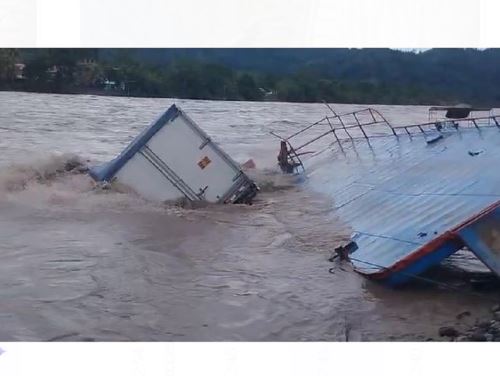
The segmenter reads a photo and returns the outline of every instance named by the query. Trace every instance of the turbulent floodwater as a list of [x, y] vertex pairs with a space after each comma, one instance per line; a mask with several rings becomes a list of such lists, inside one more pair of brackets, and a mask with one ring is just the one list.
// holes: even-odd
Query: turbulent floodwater
[[[0, 92], [0, 340], [44, 341], [49, 340], [136, 340], [140, 341], [235, 340], [416, 340], [435, 335], [438, 327], [453, 322], [458, 311], [470, 310], [474, 319], [483, 315], [491, 303], [482, 297], [430, 286], [411, 285], [405, 289], [391, 290], [366, 280], [347, 266], [334, 265], [334, 274], [327, 272], [332, 265], [327, 261], [331, 250], [349, 238], [350, 230], [334, 213], [331, 197], [322, 196], [319, 189], [296, 178], [282, 176], [275, 167], [278, 142], [268, 131], [287, 134], [327, 114], [326, 106], [314, 104], [256, 103], [34, 94]], [[98, 190], [86, 174], [64, 172], [65, 162], [76, 158], [90, 164], [110, 160], [144, 127], [175, 101], [239, 163], [253, 157], [258, 168], [253, 174], [263, 190], [253, 206], [209, 206], [191, 209], [146, 202], [132, 193]], [[427, 108], [410, 106], [376, 106], [393, 123], [405, 123], [427, 120]], [[364, 106], [335, 105], [340, 113]]]

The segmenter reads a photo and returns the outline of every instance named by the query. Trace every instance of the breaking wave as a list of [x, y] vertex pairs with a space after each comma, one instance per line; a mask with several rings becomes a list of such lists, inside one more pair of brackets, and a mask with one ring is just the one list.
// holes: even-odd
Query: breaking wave
[[[124, 210], [145, 211], [166, 211], [178, 214], [194, 210], [213, 210], [213, 205], [202, 203], [186, 203], [183, 199], [160, 204], [143, 199], [130, 189], [122, 185], [117, 184], [105, 185], [97, 184], [88, 174], [89, 166], [93, 162], [75, 154], [46, 154], [25, 161], [0, 168], [0, 201], [20, 204], [42, 209], [76, 209], [85, 211], [106, 210], [120, 211]], [[263, 169], [253, 168], [245, 172], [257, 183], [262, 193], [272, 194], [293, 189], [296, 185], [298, 177], [284, 175], [276, 168]]]
[[12, 164], [0, 170], [0, 202], [7, 202], [39, 209], [75, 209], [85, 211], [92, 211], [104, 209], [117, 210], [130, 209], [151, 211], [155, 210], [156, 206], [142, 199], [132, 192], [123, 187], [107, 186], [102, 186], [98, 184], [87, 174], [90, 161], [74, 154], [52, 154], [42, 156], [31, 161], [26, 161], [22, 163]]
[[0, 191], [7, 192], [13, 192], [25, 190], [35, 184], [40, 184], [45, 185], [50, 184], [60, 178], [69, 175], [82, 174], [89, 171], [85, 160], [76, 155], [70, 154], [63, 154], [61, 155], [51, 155], [47, 157], [19, 164], [13, 164], [0, 171]]
[[286, 175], [284, 174], [276, 168], [277, 169], [254, 169], [246, 171], [247, 175], [255, 181], [259, 187], [261, 192], [266, 192], [268, 193], [289, 190], [295, 188], [301, 177], [300, 175]]

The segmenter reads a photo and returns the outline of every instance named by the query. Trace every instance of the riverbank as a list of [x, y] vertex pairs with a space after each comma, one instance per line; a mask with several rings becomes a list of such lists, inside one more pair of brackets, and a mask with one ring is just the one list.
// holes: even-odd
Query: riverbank
[[466, 310], [461, 312], [456, 315], [456, 323], [453, 325], [440, 327], [437, 337], [426, 339], [430, 341], [435, 340], [441, 340], [461, 342], [500, 342], [500, 304], [496, 304], [491, 307], [491, 314], [486, 316], [480, 320], [477, 319], [471, 322], [471, 312]]
[[[172, 96], [165, 96], [150, 94], [143, 94], [131, 93], [119, 90], [93, 89], [88, 89], [78, 88], [59, 91], [36, 90], [22, 89], [11, 87], [6, 88], [0, 88], [0, 92], [17, 92], [22, 93], [45, 94], [70, 95], [90, 95], [108, 97], [150, 98], [162, 99], [199, 100], [225, 102], [247, 102], [270, 103], [310, 104], [321, 103], [324, 101], [305, 101], [281, 100], [277, 98], [268, 98], [252, 100], [245, 99], [217, 98], [201, 98], [192, 97], [188, 98]], [[335, 101], [335, 103], [347, 105], [355, 103], [359, 105], [364, 105], [368, 106], [373, 105], [402, 106], [444, 106], [457, 104], [455, 102], [445, 100], [439, 101], [421, 101], [413, 103], [392, 103], [372, 101]]]

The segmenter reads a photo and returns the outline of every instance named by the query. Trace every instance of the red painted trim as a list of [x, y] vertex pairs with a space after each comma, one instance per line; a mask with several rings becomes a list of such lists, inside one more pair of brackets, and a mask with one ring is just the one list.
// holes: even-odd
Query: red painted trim
[[478, 213], [456, 227], [451, 231], [456, 232], [457, 232], [487, 215], [499, 207], [500, 207], [500, 201], [497, 201], [497, 202], [487, 207]]
[[458, 235], [459, 231], [464, 228], [490, 213], [500, 206], [500, 201], [497, 201], [461, 223], [457, 226], [425, 244], [421, 247], [404, 258], [398, 261], [390, 267], [374, 273], [368, 274], [367, 275], [375, 279], [385, 279], [390, 275], [403, 269], [420, 258], [435, 251], [448, 242], [457, 242], [457, 246], [465, 246]]

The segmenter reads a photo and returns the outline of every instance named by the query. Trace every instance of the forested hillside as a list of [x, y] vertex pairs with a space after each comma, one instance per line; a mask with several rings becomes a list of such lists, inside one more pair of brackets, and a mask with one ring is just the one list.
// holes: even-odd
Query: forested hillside
[[[7, 50], [0, 50], [0, 89], [23, 90], [49, 92], [93, 92], [117, 95], [156, 96], [187, 98], [239, 100], [269, 100], [314, 102], [325, 100], [332, 102], [405, 104], [441, 104], [463, 102], [475, 104], [500, 106], [500, 68], [500, 49], [433, 49], [418, 53], [387, 49], [30, 49]], [[12, 68], [14, 63], [26, 65], [21, 75]]]

